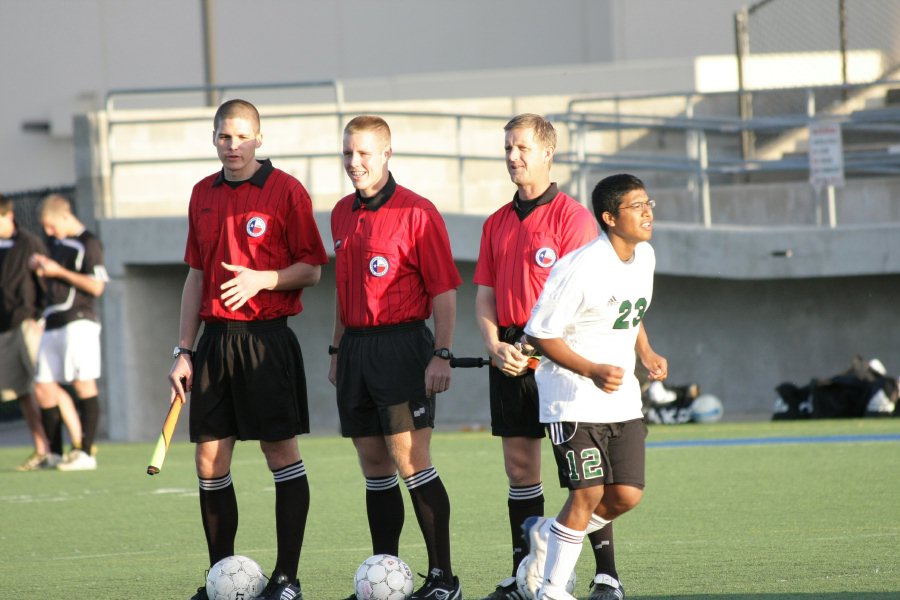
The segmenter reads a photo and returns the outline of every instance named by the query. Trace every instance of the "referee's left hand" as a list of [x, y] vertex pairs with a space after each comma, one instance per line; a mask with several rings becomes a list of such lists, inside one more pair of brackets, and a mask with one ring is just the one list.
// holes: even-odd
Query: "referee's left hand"
[[430, 397], [432, 395], [447, 391], [450, 387], [451, 373], [450, 361], [437, 357], [433, 357], [426, 369], [425, 374], [425, 379], [426, 395]]
[[233, 278], [227, 281], [220, 286], [222, 293], [220, 297], [226, 307], [234, 311], [239, 309], [249, 300], [258, 294], [260, 290], [273, 288], [275, 284], [271, 281], [272, 271], [256, 271], [243, 266], [233, 265], [221, 262], [223, 268], [236, 274]]

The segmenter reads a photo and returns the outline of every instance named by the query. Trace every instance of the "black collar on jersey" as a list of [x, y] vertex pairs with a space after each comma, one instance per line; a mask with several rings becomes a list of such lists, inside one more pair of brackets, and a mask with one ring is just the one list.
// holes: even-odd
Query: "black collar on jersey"
[[224, 167], [219, 173], [213, 183], [213, 187], [225, 183], [234, 189], [246, 182], [248, 182], [262, 189], [274, 169], [270, 159], [256, 160], [261, 166], [249, 179], [240, 181], [230, 181], [225, 179], [224, 172]]
[[513, 208], [522, 222], [536, 207], [550, 203], [558, 194], [558, 188], [557, 183], [552, 182], [548, 189], [535, 199], [525, 200], [521, 200], [516, 192], [513, 199]]
[[389, 171], [389, 177], [387, 182], [384, 187], [380, 190], [371, 198], [366, 198], [362, 196], [358, 189], [355, 193], [355, 198], [352, 209], [354, 212], [363, 206], [367, 210], [373, 211], [376, 210], [385, 204], [393, 195], [396, 189], [396, 184], [391, 173]]

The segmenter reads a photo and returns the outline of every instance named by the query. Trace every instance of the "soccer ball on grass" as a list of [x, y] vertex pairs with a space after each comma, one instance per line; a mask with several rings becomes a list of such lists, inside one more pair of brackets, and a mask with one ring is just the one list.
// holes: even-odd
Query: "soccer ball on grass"
[[251, 600], [260, 595], [265, 588], [267, 579], [258, 563], [245, 556], [234, 555], [222, 559], [211, 567], [207, 576], [206, 589], [209, 600]]
[[[538, 572], [538, 569], [533, 564], [531, 555], [527, 555], [520, 563], [517, 569], [516, 576], [516, 582], [519, 592], [528, 600], [535, 600], [537, 591], [543, 580], [543, 572]], [[568, 593], [573, 593], [576, 583], [576, 575], [574, 569], [568, 580], [565, 588]]]
[[412, 594], [414, 582], [412, 572], [407, 564], [397, 557], [386, 554], [377, 554], [366, 559], [357, 570], [355, 576], [354, 589], [358, 600], [405, 600]]

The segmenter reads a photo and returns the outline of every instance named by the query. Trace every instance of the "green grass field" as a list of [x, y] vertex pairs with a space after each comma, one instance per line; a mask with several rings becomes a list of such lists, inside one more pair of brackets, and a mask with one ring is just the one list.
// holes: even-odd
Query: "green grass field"
[[[619, 571], [630, 599], [753, 600], [884, 600], [900, 598], [900, 439], [900, 419], [665, 426], [650, 427], [647, 487], [642, 504], [615, 523]], [[186, 600], [203, 581], [206, 560], [190, 443], [174, 443], [161, 475], [145, 475], [151, 444], [102, 444], [97, 472], [67, 473], [53, 472], [17, 473], [12, 468], [27, 456], [27, 447], [0, 447], [0, 503], [2, 507], [0, 599], [55, 598], [105, 600], [144, 598]], [[485, 433], [437, 433], [434, 442], [434, 461], [451, 495], [454, 566], [468, 600], [484, 597], [509, 570], [506, 492], [499, 442]], [[350, 594], [354, 569], [370, 552], [362, 481], [351, 444], [337, 437], [303, 436], [300, 441], [313, 493], [300, 574], [306, 600], [337, 600]], [[242, 512], [236, 550], [255, 559], [268, 571], [274, 563], [274, 486], [256, 444], [239, 444], [232, 471]], [[409, 504], [400, 553], [415, 571], [425, 572], [424, 547]], [[731, 440], [759, 438], [893, 435], [888, 441], [832, 441], [731, 444]], [[562, 501], [548, 447], [543, 459], [548, 513], [555, 513]], [[579, 562], [577, 596], [586, 598], [594, 559], [586, 546]], [[723, 440], [717, 445], [676, 445], [692, 440]]]

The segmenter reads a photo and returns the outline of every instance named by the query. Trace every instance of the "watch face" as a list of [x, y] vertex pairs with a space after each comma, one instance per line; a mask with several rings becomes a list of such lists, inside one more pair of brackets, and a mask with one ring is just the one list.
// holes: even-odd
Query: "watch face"
[[443, 359], [447, 359], [451, 358], [451, 353], [449, 349], [445, 348], [441, 348], [434, 351], [434, 355], [438, 357]]

